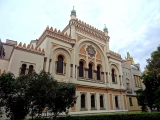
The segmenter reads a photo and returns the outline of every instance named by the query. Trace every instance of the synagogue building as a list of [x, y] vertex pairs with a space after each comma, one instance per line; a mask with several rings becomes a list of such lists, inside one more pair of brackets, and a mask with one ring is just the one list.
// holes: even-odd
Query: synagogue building
[[[132, 109], [130, 105], [131, 100], [136, 99], [133, 87], [137, 89], [142, 87], [142, 84], [138, 77], [141, 76], [140, 68], [133, 64], [132, 65], [129, 57], [123, 61], [121, 55], [109, 49], [109, 44], [110, 38], [108, 34], [108, 28], [104, 27], [103, 31], [99, 30], [88, 24], [76, 18], [76, 11], [73, 9], [70, 16], [69, 24], [61, 31], [55, 28], [47, 26], [42, 33], [38, 39], [31, 41], [28, 45], [22, 42], [18, 43], [16, 41], [7, 39], [5, 43], [0, 42], [0, 74], [10, 71], [16, 76], [24, 74], [29, 74], [35, 72], [39, 73], [42, 70], [51, 73], [57, 81], [61, 82], [65, 82], [72, 83], [76, 84], [76, 89], [77, 103], [69, 110], [69, 114], [78, 114], [101, 113], [126, 112]], [[136, 110], [140, 110], [140, 106], [138, 106], [136, 101], [137, 106]], [[130, 68], [135, 66], [135, 69]]]

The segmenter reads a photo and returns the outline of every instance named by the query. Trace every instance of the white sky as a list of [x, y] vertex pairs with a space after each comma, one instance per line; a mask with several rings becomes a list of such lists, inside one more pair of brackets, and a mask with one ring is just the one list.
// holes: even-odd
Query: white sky
[[70, 13], [74, 5], [77, 14], [77, 18], [95, 27], [98, 29], [103, 30], [105, 23], [109, 31], [110, 41], [110, 50], [120, 53], [123, 59], [124, 59], [126, 55], [126, 51], [129, 51], [131, 55], [134, 59], [135, 63], [140, 63], [142, 71], [147, 63], [146, 64], [146, 59], [150, 57], [151, 52], [155, 51], [160, 42], [160, 0], [0, 0], [0, 39], [4, 42], [8, 39], [15, 40], [19, 42], [30, 44], [30, 40], [38, 39], [46, 27], [48, 25], [61, 30], [69, 23], [70, 17]]

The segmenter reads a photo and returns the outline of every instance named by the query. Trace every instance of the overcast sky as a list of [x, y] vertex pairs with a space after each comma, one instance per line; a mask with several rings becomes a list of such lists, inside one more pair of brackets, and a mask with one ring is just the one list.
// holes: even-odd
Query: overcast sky
[[155, 50], [160, 43], [160, 0], [0, 0], [0, 39], [4, 42], [8, 39], [15, 40], [19, 42], [30, 44], [30, 40], [37, 39], [42, 33], [46, 27], [48, 25], [61, 30], [69, 23], [70, 17], [70, 13], [74, 5], [77, 14], [77, 18], [95, 27], [98, 29], [103, 30], [105, 23], [109, 31], [110, 41], [110, 50], [120, 53], [123, 59], [124, 59], [126, 55], [126, 51], [129, 51], [131, 55], [134, 59], [135, 63], [140, 63], [142, 71], [147, 63], [146, 64], [146, 59], [150, 57], [151, 52]]

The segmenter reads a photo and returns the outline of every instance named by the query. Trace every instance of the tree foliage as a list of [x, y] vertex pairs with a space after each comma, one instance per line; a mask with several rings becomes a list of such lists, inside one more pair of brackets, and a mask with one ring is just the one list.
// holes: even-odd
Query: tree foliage
[[145, 101], [147, 105], [152, 111], [153, 107], [156, 107], [159, 111], [160, 105], [160, 95], [159, 97], [160, 93], [160, 46], [158, 46], [156, 51], [152, 52], [151, 57], [152, 58], [147, 59], [147, 61], [148, 65], [146, 66], [147, 72], [142, 75], [142, 77], [141, 77], [145, 86], [145, 89], [140, 91], [138, 91], [136, 92], [138, 93], [140, 92], [141, 94], [137, 94], [137, 98], [142, 98], [143, 95], [143, 99], [139, 99], [139, 102], [142, 103], [142, 101]]
[[66, 83], [57, 83], [57, 81], [53, 78], [51, 74], [50, 74], [46, 72], [42, 71], [38, 74], [36, 73], [25, 75], [20, 75], [16, 79], [12, 73], [2, 74], [0, 77], [0, 102], [4, 103], [6, 115], [12, 120], [21, 120], [25, 119], [26, 115], [30, 113], [30, 114], [33, 118], [33, 116], [39, 117], [41, 116], [44, 109], [45, 108], [51, 112], [53, 112], [55, 118], [59, 113], [66, 112], [66, 109], [71, 107], [75, 104], [76, 100], [75, 93], [76, 88], [74, 84]]
[[54, 92], [53, 91], [48, 99], [49, 100], [48, 103], [48, 110], [49, 110], [54, 113], [54, 116], [52, 117], [56, 118], [59, 113], [66, 112], [66, 113], [68, 112], [67, 109], [70, 109], [68, 108], [73, 107], [76, 102], [77, 97], [75, 96], [76, 86], [74, 84], [70, 83], [64, 83], [62, 82], [60, 83], [55, 87]]

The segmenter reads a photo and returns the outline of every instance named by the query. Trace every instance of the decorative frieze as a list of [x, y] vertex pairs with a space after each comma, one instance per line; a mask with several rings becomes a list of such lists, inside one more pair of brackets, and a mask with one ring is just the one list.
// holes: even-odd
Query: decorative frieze
[[94, 64], [94, 60], [95, 58], [88, 57], [88, 60], [93, 62]]
[[97, 64], [98, 63], [101, 63], [102, 65], [102, 60], [96, 59]]
[[107, 89], [93, 88], [87, 87], [77, 86], [77, 90], [79, 91], [83, 91], [94, 92], [99, 92], [106, 93], [119, 94], [125, 94], [125, 91], [113, 90]]
[[19, 49], [31, 52], [43, 54], [45, 53], [44, 49], [42, 49], [42, 51], [40, 47], [35, 47], [35, 49], [33, 45], [29, 46], [31, 45], [29, 43], [26, 48], [26, 43], [23, 44], [23, 46], [21, 41], [18, 45], [18, 42], [16, 46], [15, 44], [15, 48], [18, 49]]
[[81, 58], [85, 60], [86, 58], [86, 56], [81, 54], [79, 54], [79, 58]]
[[71, 35], [70, 34], [68, 35], [67, 33], [61, 32], [61, 31], [56, 29], [55, 27], [54, 31], [52, 26], [50, 29], [48, 25], [42, 34], [39, 38], [37, 44], [37, 46], [39, 46], [43, 40], [47, 37], [49, 37], [60, 40], [64, 42], [70, 43], [71, 45]]
[[108, 52], [107, 53], [107, 57], [110, 58], [120, 61], [122, 60], [121, 55], [115, 52], [111, 51], [110, 51]]

